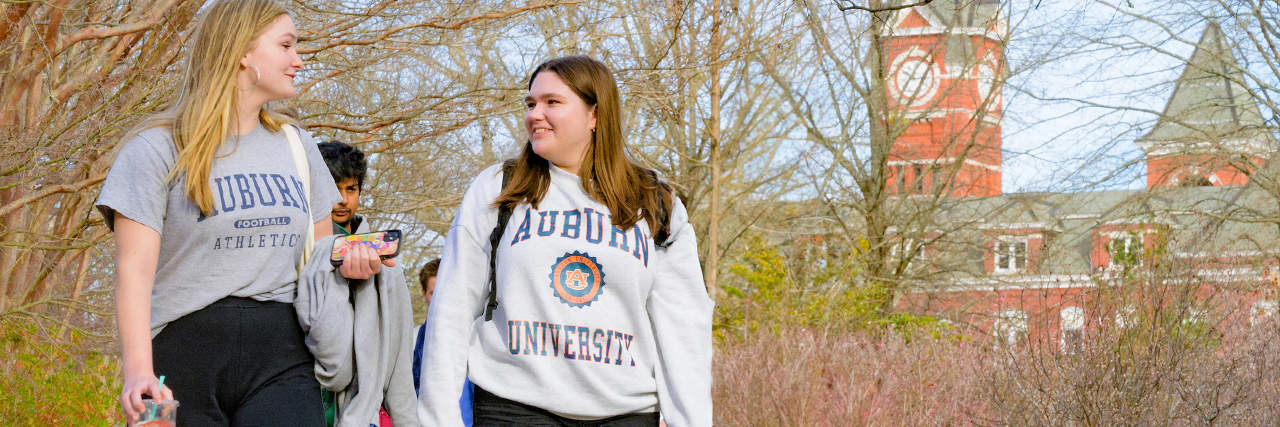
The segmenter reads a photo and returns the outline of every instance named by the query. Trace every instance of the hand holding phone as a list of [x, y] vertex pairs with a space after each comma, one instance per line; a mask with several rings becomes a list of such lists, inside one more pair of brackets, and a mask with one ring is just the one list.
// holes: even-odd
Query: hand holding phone
[[351, 248], [358, 246], [368, 246], [374, 249], [381, 259], [394, 258], [398, 253], [401, 235], [400, 230], [392, 230], [343, 236], [335, 238], [331, 255], [331, 264], [337, 266], [342, 264]]

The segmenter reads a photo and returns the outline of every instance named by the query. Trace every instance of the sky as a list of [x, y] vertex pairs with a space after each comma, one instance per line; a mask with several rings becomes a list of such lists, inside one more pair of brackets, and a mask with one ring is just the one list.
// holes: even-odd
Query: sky
[[[1161, 111], [1174, 89], [1173, 83], [1184, 69], [1182, 59], [1191, 55], [1207, 21], [1184, 10], [1147, 2], [1122, 3], [1113, 8], [1097, 2], [1073, 0], [1014, 5], [1011, 40], [1007, 52], [1014, 73], [1006, 84], [1004, 136], [1005, 162], [1003, 189], [1005, 193], [1031, 191], [1059, 191], [1081, 188], [1100, 180], [1102, 189], [1144, 188], [1143, 152], [1133, 143], [1153, 127], [1157, 111]], [[1126, 17], [1121, 10], [1154, 17], [1168, 26], [1169, 33], [1154, 24]], [[1099, 44], [1097, 40], [1117, 42], [1115, 47]], [[1170, 31], [1185, 40], [1171, 40]], [[1163, 53], [1149, 47], [1158, 46]]]

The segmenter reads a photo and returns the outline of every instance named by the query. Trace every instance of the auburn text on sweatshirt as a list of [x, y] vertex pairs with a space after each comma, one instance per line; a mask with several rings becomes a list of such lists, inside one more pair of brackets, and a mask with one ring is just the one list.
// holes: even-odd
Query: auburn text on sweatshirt
[[607, 207], [586, 194], [578, 177], [551, 165], [551, 185], [537, 209], [525, 204], [516, 207], [499, 244], [497, 270], [499, 305], [489, 322], [482, 317], [488, 289], [489, 235], [497, 220], [497, 209], [492, 205], [501, 188], [501, 167], [496, 165], [482, 172], [466, 193], [447, 237], [434, 296], [426, 324], [428, 353], [423, 357], [423, 389], [419, 398], [420, 417], [426, 425], [460, 426], [458, 401], [465, 376], [495, 395], [577, 419], [596, 419], [630, 413], [661, 411], [669, 427], [711, 425], [711, 328], [713, 304], [705, 291], [694, 233], [683, 204], [677, 199], [670, 215], [671, 245], [663, 250], [653, 243], [649, 225], [643, 221], [625, 230], [614, 226]]

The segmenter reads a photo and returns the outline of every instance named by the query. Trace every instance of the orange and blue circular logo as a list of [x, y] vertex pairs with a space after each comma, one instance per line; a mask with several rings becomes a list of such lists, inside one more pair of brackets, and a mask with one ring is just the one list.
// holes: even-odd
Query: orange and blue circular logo
[[562, 302], [574, 307], [581, 307], [588, 306], [599, 297], [604, 285], [604, 274], [598, 261], [586, 253], [575, 251], [557, 259], [552, 272], [549, 276], [556, 295]]

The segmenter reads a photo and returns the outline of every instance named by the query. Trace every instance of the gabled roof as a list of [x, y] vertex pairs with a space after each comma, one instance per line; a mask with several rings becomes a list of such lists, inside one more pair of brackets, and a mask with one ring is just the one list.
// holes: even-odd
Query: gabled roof
[[1262, 156], [1268, 155], [1276, 149], [1276, 141], [1266, 129], [1259, 107], [1245, 85], [1244, 74], [1231, 48], [1231, 44], [1217, 23], [1210, 21], [1176, 84], [1174, 91], [1154, 128], [1136, 143], [1149, 154], [1222, 152], [1243, 153]]
[[942, 25], [948, 25], [960, 27], [989, 27], [995, 24], [997, 19], [1000, 8], [999, 0], [935, 0], [922, 8], [930, 11], [934, 19], [940, 19]]
[[[905, 22], [908, 27], [921, 26], [919, 20], [923, 19], [927, 25], [935, 27], [972, 27], [989, 28], [1000, 24], [999, 14], [1000, 10], [999, 0], [936, 0], [926, 5], [898, 10], [891, 21], [896, 26], [901, 26]], [[899, 5], [916, 2], [918, 0], [898, 0], [893, 3]]]
[[[883, 36], [941, 35], [945, 38], [940, 46], [945, 56], [943, 60], [948, 66], [963, 70], [968, 69], [977, 61], [987, 60], [976, 56], [973, 37], [985, 37], [1003, 43], [1003, 38], [1007, 31], [1007, 24], [1002, 17], [999, 0], [936, 0], [926, 5], [897, 10], [889, 21], [891, 25], [885, 26]], [[898, 6], [914, 3], [919, 0], [897, 0], [891, 3]]]

